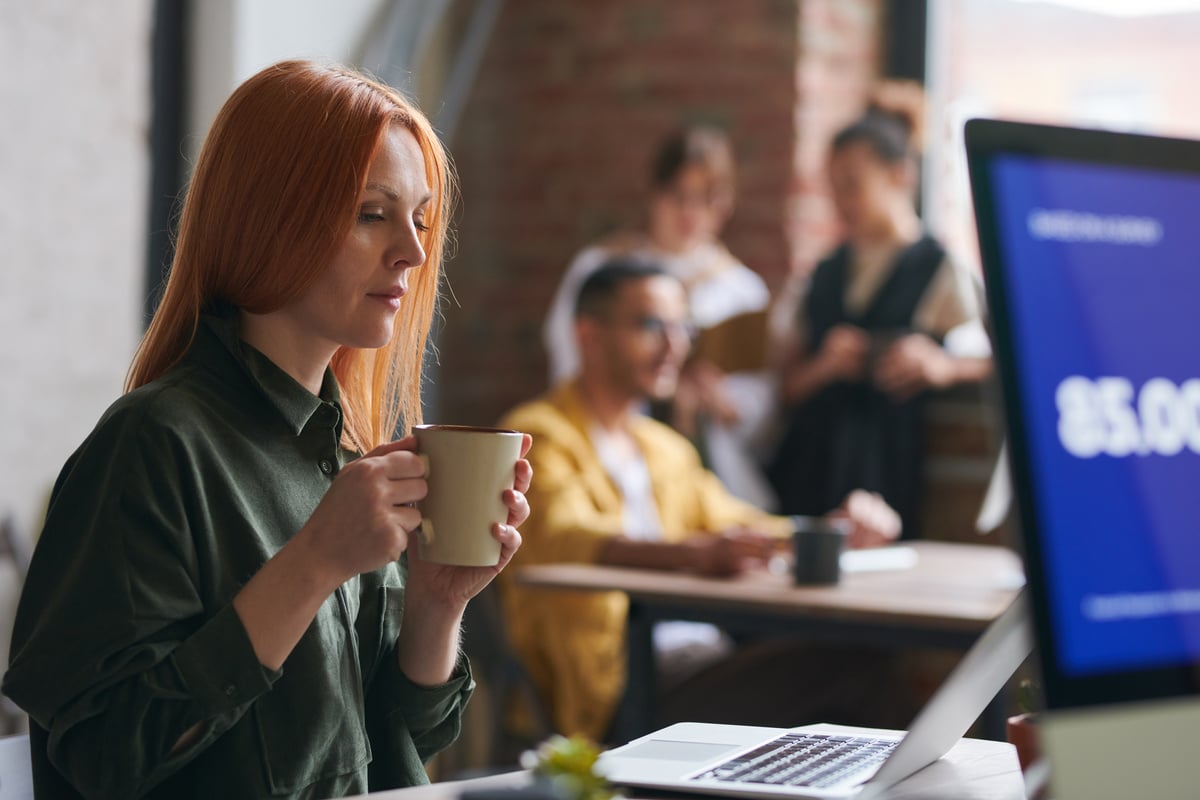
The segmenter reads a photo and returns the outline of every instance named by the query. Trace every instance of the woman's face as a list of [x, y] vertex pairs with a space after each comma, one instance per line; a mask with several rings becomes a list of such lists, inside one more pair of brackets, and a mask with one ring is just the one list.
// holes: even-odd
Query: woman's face
[[411, 271], [423, 265], [426, 256], [420, 238], [431, 193], [420, 148], [413, 134], [403, 126], [390, 125], [369, 167], [366, 182], [355, 207], [355, 222], [330, 265], [296, 302], [282, 310], [292, 317], [295, 329], [323, 344], [331, 354], [339, 347], [376, 348], [386, 345], [393, 335], [395, 317], [408, 290]]
[[851, 142], [834, 152], [829, 162], [829, 175], [834, 205], [851, 238], [866, 237], [890, 230], [893, 211], [909, 201], [911, 188], [908, 184], [905, 165], [890, 165], [880, 159], [866, 142]]
[[651, 201], [649, 217], [651, 237], [658, 247], [668, 252], [683, 252], [716, 236], [720, 217], [714, 195], [713, 179], [708, 170], [699, 165], [691, 165], [683, 168], [671, 184], [656, 191]]

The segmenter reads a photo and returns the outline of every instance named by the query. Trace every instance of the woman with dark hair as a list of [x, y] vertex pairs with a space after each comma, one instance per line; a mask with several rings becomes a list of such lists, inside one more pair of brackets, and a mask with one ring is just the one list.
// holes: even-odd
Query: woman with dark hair
[[350, 70], [294, 61], [270, 66], [240, 85], [220, 111], [202, 149], [182, 213], [176, 253], [165, 294], [130, 369], [126, 394], [112, 405], [60, 473], [18, 610], [4, 692], [29, 713], [35, 789], [39, 798], [331, 797], [427, 782], [422, 762], [455, 739], [473, 680], [457, 645], [464, 604], [502, 570], [518, 547], [532, 470], [523, 458], [515, 464], [514, 489], [505, 493], [508, 520], [492, 529], [503, 553], [496, 568], [448, 567], [425, 562], [412, 544], [426, 483], [413, 437], [392, 441], [396, 429], [420, 422], [420, 369], [438, 286], [453, 187], [446, 155], [426, 118], [397, 92]]
[[542, 327], [552, 385], [576, 376], [580, 361], [572, 333], [573, 308], [581, 285], [602, 264], [615, 256], [658, 264], [682, 281], [688, 293], [690, 312], [699, 335], [673, 401], [670, 423], [701, 446], [709, 464], [735, 494], [768, 509], [775, 504], [752, 447], [774, 404], [766, 365], [766, 312], [771, 298], [764, 280], [730, 253], [717, 237], [733, 210], [735, 194], [734, 158], [728, 135], [716, 127], [698, 124], [673, 133], [662, 142], [650, 168], [650, 194], [644, 228], [617, 232], [579, 252], [566, 269]]
[[[834, 137], [828, 167], [833, 201], [845, 232], [845, 241], [815, 268], [795, 315], [780, 380], [785, 419], [784, 435], [767, 470], [786, 514], [816, 514], [854, 487], [876, 492], [902, 516], [906, 538], [918, 535], [918, 506], [922, 469], [922, 401], [927, 391], [982, 379], [990, 371], [990, 358], [979, 337], [965, 333], [969, 324], [979, 319], [978, 302], [967, 275], [953, 264], [941, 244], [926, 231], [915, 209], [923, 96], [914, 84], [883, 84], [865, 114]], [[945, 347], [952, 330], [971, 347]]]

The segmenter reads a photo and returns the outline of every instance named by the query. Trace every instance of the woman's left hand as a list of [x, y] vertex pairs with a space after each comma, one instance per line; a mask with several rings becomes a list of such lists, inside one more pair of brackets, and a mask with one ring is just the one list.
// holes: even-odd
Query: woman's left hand
[[844, 500], [841, 506], [828, 514], [828, 518], [845, 520], [851, 525], [848, 533], [847, 546], [854, 549], [882, 546], [894, 543], [902, 531], [901, 519], [895, 510], [890, 507], [879, 494], [859, 489], [850, 492]]
[[517, 528], [529, 517], [530, 509], [525, 495], [531, 485], [533, 470], [525, 456], [532, 445], [532, 437], [525, 433], [520, 451], [521, 457], [515, 464], [514, 488], [505, 490], [502, 496], [508, 511], [507, 521], [493, 525], [491, 534], [501, 545], [500, 560], [495, 566], [479, 567], [445, 565], [422, 561], [420, 557], [420, 545], [408, 547], [409, 578], [405, 593], [421, 593], [424, 599], [462, 605], [481, 591], [501, 571], [505, 568], [521, 545], [522, 539]]

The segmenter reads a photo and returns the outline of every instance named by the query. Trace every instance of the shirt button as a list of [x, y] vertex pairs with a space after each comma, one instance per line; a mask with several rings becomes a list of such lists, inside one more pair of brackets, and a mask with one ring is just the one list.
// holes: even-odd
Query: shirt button
[[328, 475], [332, 473], [333, 467], [332, 463], [326, 459], [322, 459], [319, 463], [319, 467], [322, 472]]
[[232, 697], [237, 693], [237, 687], [233, 684], [228, 684], [224, 689], [225, 696]]

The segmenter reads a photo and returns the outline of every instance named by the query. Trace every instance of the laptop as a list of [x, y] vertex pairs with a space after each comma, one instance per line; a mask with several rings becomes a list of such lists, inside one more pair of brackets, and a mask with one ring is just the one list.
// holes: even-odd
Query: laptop
[[997, 363], [1003, 391], [1012, 484], [1025, 552], [1029, 601], [1047, 709], [1041, 730], [1057, 798], [1200, 797], [1200, 764], [1194, 744], [1200, 721], [1200, 313], [1200, 142], [1144, 135], [974, 119], [966, 124], [965, 141]]
[[1020, 594], [1007, 610], [989, 626], [918, 715], [907, 732], [880, 732], [876, 735], [850, 736], [834, 731], [825, 732], [820, 725], [787, 729], [685, 722], [673, 725], [603, 753], [597, 767], [613, 784], [684, 792], [767, 798], [865, 798], [874, 796], [942, 757], [961, 737], [1029, 654], [1032, 643], [1027, 627], [1025, 605]]

